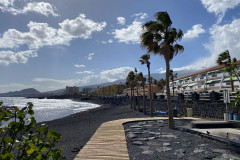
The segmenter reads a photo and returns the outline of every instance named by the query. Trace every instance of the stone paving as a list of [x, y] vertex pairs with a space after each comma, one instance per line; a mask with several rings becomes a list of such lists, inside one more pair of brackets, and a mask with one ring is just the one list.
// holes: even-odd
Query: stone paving
[[[234, 148], [227, 148], [230, 146], [220, 146], [223, 144], [218, 142], [214, 142], [208, 139], [202, 138], [199, 136], [192, 139], [188, 136], [192, 136], [194, 135], [184, 132], [177, 134], [173, 133], [177, 130], [171, 130], [172, 132], [168, 130], [164, 130], [164, 128], [167, 128], [167, 118], [163, 117], [155, 117], [153, 118], [137, 118], [123, 119], [107, 122], [102, 124], [88, 142], [81, 150], [76, 156], [75, 160], [95, 160], [99, 159], [104, 160], [111, 159], [122, 160], [137, 159], [141, 160], [154, 159], [192, 159], [190, 160], [199, 159], [229, 159], [231, 158], [236, 159], [240, 159], [240, 153], [235, 152]], [[180, 119], [201, 120], [203, 119], [193, 118], [182, 118]], [[129, 144], [133, 146], [132, 150], [126, 147]], [[123, 123], [125, 127], [129, 125], [129, 127], [124, 130]], [[179, 122], [180, 118], [175, 118], [176, 121]], [[155, 123], [158, 123], [157, 128]], [[132, 153], [137, 153], [137, 156]], [[125, 141], [127, 136], [127, 142]], [[130, 124], [129, 122], [134, 123]]]
[[[211, 159], [215, 160], [222, 159], [239, 159], [240, 155], [239, 148], [238, 149], [219, 142], [215, 142], [206, 138], [178, 130], [172, 130], [168, 129], [167, 121], [163, 120], [159, 120], [155, 121], [133, 122], [124, 125], [126, 133], [128, 150], [129, 151], [130, 159], [135, 160], [151, 160], [182, 159], [187, 159], [191, 160], [198, 159]], [[183, 125], [187, 122], [182, 122], [183, 124], [179, 124], [181, 120], [176, 122], [178, 126]]]

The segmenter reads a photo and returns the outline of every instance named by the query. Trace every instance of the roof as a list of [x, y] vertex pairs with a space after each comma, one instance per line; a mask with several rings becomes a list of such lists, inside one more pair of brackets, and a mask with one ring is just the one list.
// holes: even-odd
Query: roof
[[[177, 80], [185, 78], [196, 75], [203, 73], [209, 72], [212, 71], [223, 68], [226, 66], [224, 65], [221, 65], [217, 66], [205, 69], [194, 73], [179, 77], [174, 80]], [[240, 60], [235, 63], [240, 64]]]

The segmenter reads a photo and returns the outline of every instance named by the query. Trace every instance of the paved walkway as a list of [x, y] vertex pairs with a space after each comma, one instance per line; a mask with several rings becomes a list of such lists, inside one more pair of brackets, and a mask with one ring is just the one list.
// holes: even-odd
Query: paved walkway
[[[95, 133], [87, 143], [76, 156], [75, 160], [101, 160], [129, 160], [129, 158], [126, 141], [125, 133], [123, 125], [123, 123], [135, 121], [154, 120], [165, 120], [168, 118], [166, 117], [152, 117], [148, 118], [138, 118], [122, 119], [108, 122], [104, 123], [99, 127]], [[181, 118], [184, 119], [201, 120], [203, 119], [195, 118]], [[178, 118], [173, 118], [176, 119], [180, 119]]]

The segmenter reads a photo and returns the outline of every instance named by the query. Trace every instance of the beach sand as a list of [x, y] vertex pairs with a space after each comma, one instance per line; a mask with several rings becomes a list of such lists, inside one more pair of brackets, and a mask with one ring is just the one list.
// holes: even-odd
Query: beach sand
[[[137, 111], [133, 111], [130, 107], [129, 105], [125, 105], [121, 104], [117, 105], [110, 104], [106, 103], [108, 104], [102, 104], [102, 107], [101, 107], [83, 112], [78, 113], [59, 119], [51, 121], [45, 122], [51, 129], [56, 129], [57, 131], [58, 132], [62, 134], [62, 138], [61, 140], [57, 145], [57, 147], [63, 147], [63, 156], [65, 156], [67, 160], [71, 160], [75, 158], [75, 157], [79, 151], [78, 149], [80, 149], [85, 145], [101, 124], [105, 122], [119, 119], [128, 118], [146, 117], [147, 116], [142, 114], [144, 113], [140, 113]], [[72, 152], [75, 148], [76, 152]]]

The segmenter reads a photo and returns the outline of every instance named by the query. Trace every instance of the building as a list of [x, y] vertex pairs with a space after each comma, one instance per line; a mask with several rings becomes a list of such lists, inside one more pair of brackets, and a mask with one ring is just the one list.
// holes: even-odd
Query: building
[[[150, 94], [149, 90], [149, 86], [147, 83], [144, 88], [144, 89], [143, 91], [143, 87], [135, 87], [134, 90], [134, 95], [137, 96], [137, 91], [139, 96], [140, 95], [143, 96], [144, 94], [143, 94], [145, 90], [145, 94], [147, 96], [151, 95]], [[153, 84], [151, 85], [152, 93], [153, 95], [161, 91], [161, 90], [157, 85]], [[131, 96], [131, 88], [126, 88], [125, 90], [124, 88], [123, 94], [126, 95]]]
[[74, 86], [72, 87], [66, 86], [66, 89], [64, 91], [65, 94], [79, 94], [79, 87]]
[[122, 95], [125, 88], [125, 84], [119, 83], [120, 84], [115, 84], [107, 86], [101, 87], [97, 89], [97, 95], [102, 96], [113, 96]]
[[[174, 79], [174, 83], [170, 82], [170, 91], [172, 94], [173, 90], [173, 86], [174, 88], [174, 93], [180, 93], [205, 92], [209, 92], [214, 91], [219, 92], [225, 89], [231, 89], [230, 79], [230, 75], [227, 73], [221, 71], [225, 68], [222, 64], [221, 66], [217, 66], [210, 68], [197, 72]], [[234, 87], [239, 89], [240, 87], [240, 83], [236, 76], [231, 79], [234, 81]], [[237, 61], [238, 69], [239, 72], [240, 70], [240, 61]]]

